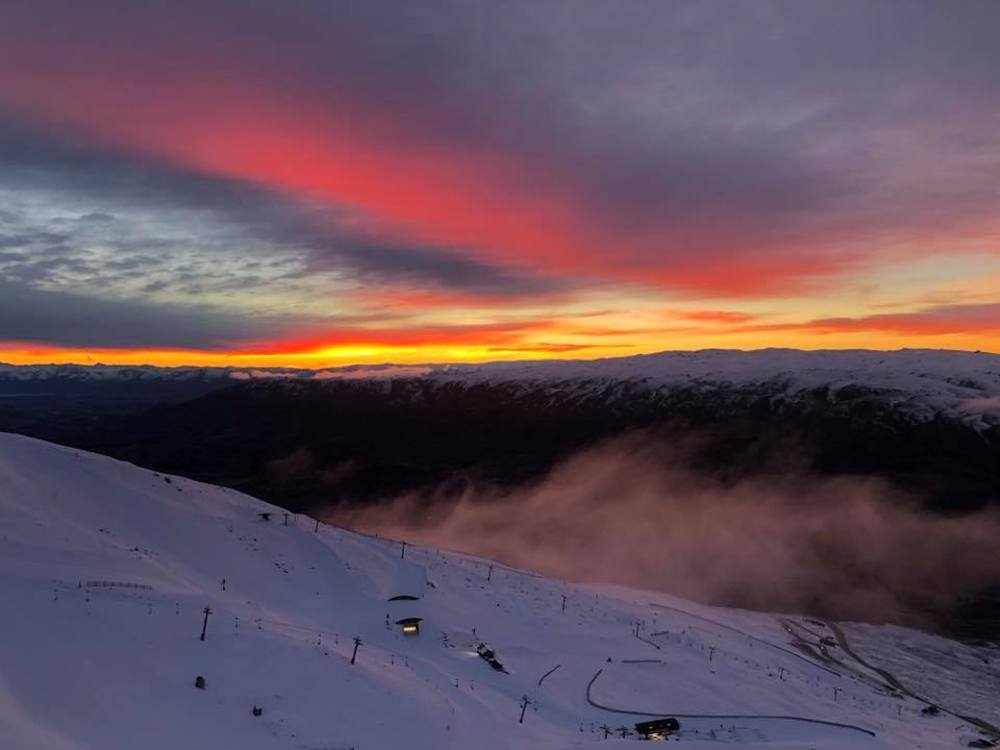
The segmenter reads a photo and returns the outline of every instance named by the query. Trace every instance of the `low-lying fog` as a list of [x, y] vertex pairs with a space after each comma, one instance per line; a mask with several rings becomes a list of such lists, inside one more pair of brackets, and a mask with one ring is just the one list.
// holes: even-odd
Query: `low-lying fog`
[[407, 495], [375, 507], [327, 514], [330, 521], [366, 532], [481, 555], [557, 577], [581, 581], [604, 581], [660, 590], [702, 601], [776, 611], [814, 612], [842, 619], [888, 620], [918, 624], [928, 611], [949, 606], [957, 595], [1000, 581], [1000, 515], [989, 510], [953, 519], [923, 512], [917, 498], [905, 497], [881, 480], [855, 477], [822, 478], [795, 471], [762, 474], [730, 484], [685, 469], [685, 447], [634, 434], [607, 442], [559, 464], [544, 480], [515, 490], [470, 485], [455, 495], [454, 489]]

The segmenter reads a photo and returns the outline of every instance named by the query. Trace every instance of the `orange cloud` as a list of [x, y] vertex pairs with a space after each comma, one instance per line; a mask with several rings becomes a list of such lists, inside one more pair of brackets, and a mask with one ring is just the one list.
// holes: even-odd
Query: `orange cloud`
[[522, 321], [507, 323], [496, 323], [473, 325], [435, 325], [406, 328], [364, 329], [360, 328], [329, 331], [305, 338], [289, 338], [271, 341], [264, 341], [240, 347], [240, 354], [265, 353], [274, 355], [322, 351], [340, 348], [377, 347], [383, 348], [406, 347], [416, 348], [453, 347], [488, 347], [524, 345], [526, 338], [532, 334], [551, 331], [557, 328], [557, 324], [550, 321]]

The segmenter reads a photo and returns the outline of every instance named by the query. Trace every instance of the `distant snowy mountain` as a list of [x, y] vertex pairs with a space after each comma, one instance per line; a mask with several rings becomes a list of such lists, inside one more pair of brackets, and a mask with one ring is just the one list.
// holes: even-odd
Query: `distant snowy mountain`
[[0, 380], [27, 382], [62, 379], [102, 381], [121, 380], [142, 380], [165, 379], [182, 380], [229, 377], [230, 371], [226, 368], [172, 367], [168, 368], [147, 365], [127, 366], [54, 364], [46, 365], [20, 365], [0, 364]]
[[579, 399], [617, 385], [627, 389], [661, 393], [679, 390], [761, 395], [793, 400], [824, 389], [834, 401], [842, 395], [866, 394], [920, 420], [943, 415], [980, 427], [1000, 423], [1000, 355], [942, 350], [903, 350], [890, 352], [859, 350], [804, 351], [787, 349], [767, 349], [755, 351], [713, 350], [661, 353], [595, 360], [553, 360], [500, 362], [472, 365], [398, 365], [356, 366], [317, 370], [286, 368], [179, 368], [56, 365], [24, 366], [0, 365], [0, 383], [43, 383], [49, 381], [135, 382], [194, 381], [224, 384], [255, 380], [271, 381], [416, 380], [435, 385], [477, 385], [520, 384], [523, 389], [547, 388]]
[[788, 349], [769, 349], [753, 351], [707, 350], [691, 352], [671, 352], [589, 361], [527, 362], [493, 363], [485, 365], [441, 366], [427, 377], [473, 383], [519, 381], [529, 383], [578, 383], [578, 390], [609, 382], [636, 384], [655, 391], [680, 388], [768, 390], [789, 397], [826, 388], [834, 400], [841, 391], [865, 391], [886, 398], [891, 404], [924, 418], [940, 413], [971, 419], [1000, 419], [1000, 355], [942, 350], [903, 350], [891, 352], [861, 350], [807, 351]]
[[64, 379], [82, 381], [178, 381], [205, 380], [296, 379], [325, 379], [331, 377], [393, 377], [399, 375], [409, 375], [415, 371], [426, 372], [430, 368], [413, 368], [393, 365], [357, 366], [321, 370], [293, 368], [196, 367], [192, 366], [163, 367], [150, 365], [83, 365], [69, 364], [15, 365], [0, 363], [0, 381], [40, 381]]
[[[997, 736], [1000, 659], [992, 652], [901, 628], [852, 625], [705, 607], [661, 594], [607, 586], [569, 585], [484, 560], [350, 533], [227, 490], [19, 436], [0, 434], [0, 746], [7, 750], [89, 750], [207, 748], [342, 750], [632, 747], [635, 722], [675, 716], [681, 725], [674, 746], [706, 750], [726, 748], [956, 748]], [[419, 635], [405, 635], [396, 622], [420, 616]], [[503, 670], [488, 664], [489, 651]]]

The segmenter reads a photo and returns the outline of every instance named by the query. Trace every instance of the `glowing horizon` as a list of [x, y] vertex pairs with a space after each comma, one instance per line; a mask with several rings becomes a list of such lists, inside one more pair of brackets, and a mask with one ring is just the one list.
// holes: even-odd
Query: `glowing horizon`
[[812, 346], [788, 343], [734, 346], [705, 345], [700, 347], [656, 346], [646, 348], [615, 346], [559, 351], [548, 349], [426, 346], [394, 347], [389, 346], [347, 347], [290, 354], [223, 352], [211, 352], [196, 350], [149, 350], [91, 349], [85, 350], [11, 347], [0, 349], [0, 365], [84, 365], [182, 367], [226, 367], [324, 369], [358, 365], [389, 365], [474, 364], [498, 361], [579, 359], [588, 360], [673, 351], [697, 351], [705, 349], [719, 349], [737, 351], [756, 351], [770, 349], [796, 349], [804, 351], [864, 350], [889, 352], [907, 349], [977, 352], [1000, 355], [1000, 341], [995, 348], [972, 347], [950, 338], [951, 345], [931, 346], [901, 345], [890, 348], [864, 343], [837, 345], [823, 344]]

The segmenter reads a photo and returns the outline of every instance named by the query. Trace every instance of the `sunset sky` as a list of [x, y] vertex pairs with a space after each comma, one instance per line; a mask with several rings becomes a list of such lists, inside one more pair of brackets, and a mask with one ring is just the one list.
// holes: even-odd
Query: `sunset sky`
[[401, 362], [621, 355], [667, 349], [791, 347], [893, 349], [906, 346], [1000, 351], [1000, 2], [723, 1], [337, 2], [326, 0], [4, 0], [0, 5], [0, 361], [324, 366], [373, 361]]

